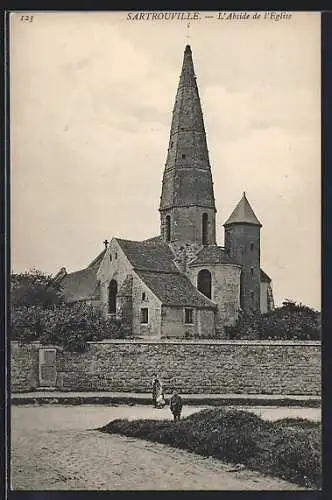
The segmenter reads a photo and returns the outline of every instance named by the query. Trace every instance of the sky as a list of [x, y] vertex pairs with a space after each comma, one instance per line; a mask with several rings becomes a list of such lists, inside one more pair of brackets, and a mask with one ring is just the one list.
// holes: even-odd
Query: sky
[[263, 226], [261, 232], [261, 266], [271, 278], [276, 306], [287, 298], [320, 309], [321, 198], [320, 87], [320, 13], [293, 13], [290, 19], [277, 21], [269, 19], [219, 20], [217, 13], [211, 13], [213, 19], [206, 19], [203, 13], [187, 27], [187, 21], [127, 21], [127, 12], [61, 12], [55, 13], [35, 13], [32, 22], [21, 22], [19, 13], [11, 15], [10, 43], [11, 169], [11, 268], [16, 273], [35, 267], [53, 275], [64, 265], [68, 272], [84, 268], [104, 248], [103, 240], [117, 237], [134, 240], [142, 240], [159, 234], [159, 206], [162, 176], [167, 152], [172, 112], [186, 43], [191, 45], [205, 123], [217, 209], [217, 244], [224, 245], [223, 225], [244, 192]]

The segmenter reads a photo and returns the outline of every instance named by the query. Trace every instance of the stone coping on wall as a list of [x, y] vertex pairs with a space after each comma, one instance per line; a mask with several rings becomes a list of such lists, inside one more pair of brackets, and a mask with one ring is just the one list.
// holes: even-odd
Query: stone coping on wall
[[[321, 341], [315, 341], [311, 340], [306, 341], [290, 340], [230, 340], [208, 339], [195, 339], [191, 340], [181, 339], [171, 339], [149, 338], [138, 338], [136, 339], [107, 339], [100, 341], [89, 341], [88, 344], [140, 344], [169, 344], [192, 345], [208, 344], [209, 345], [239, 345], [254, 346], [258, 345], [273, 346], [321, 346]], [[51, 345], [43, 345], [39, 342], [30, 342], [22, 345], [32, 345], [41, 346], [47, 348], [59, 348], [59, 346], [53, 344]], [[13, 344], [20, 344], [16, 341], [12, 341]]]
[[90, 344], [170, 344], [193, 345], [205, 344], [212, 345], [254, 345], [283, 346], [287, 345], [304, 346], [321, 346], [321, 341], [286, 341], [250, 340], [227, 340], [205, 339], [188, 340], [174, 339], [135, 339], [131, 340], [127, 339], [106, 339], [106, 340], [95, 342], [87, 342]]

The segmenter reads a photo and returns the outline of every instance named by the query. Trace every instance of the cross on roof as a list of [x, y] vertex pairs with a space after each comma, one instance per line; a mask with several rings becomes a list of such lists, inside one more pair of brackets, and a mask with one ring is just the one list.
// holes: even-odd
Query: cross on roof
[[190, 23], [187, 23], [187, 33], [186, 37], [189, 41], [190, 39]]
[[109, 243], [107, 239], [106, 238], [103, 242], [105, 246], [105, 250], [106, 248], [107, 250], [108, 244]]

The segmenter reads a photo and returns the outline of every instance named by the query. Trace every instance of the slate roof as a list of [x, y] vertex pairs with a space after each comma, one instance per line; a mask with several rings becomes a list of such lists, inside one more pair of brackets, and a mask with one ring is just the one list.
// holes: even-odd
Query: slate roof
[[141, 242], [119, 239], [117, 238], [116, 240], [124, 252], [131, 264], [133, 265], [134, 269], [164, 272], [179, 272], [173, 261], [174, 257], [173, 253], [169, 247], [168, 244], [162, 241], [150, 242]]
[[98, 287], [98, 283], [96, 275], [96, 269], [87, 267], [88, 268], [67, 274], [61, 281], [62, 293], [67, 303], [68, 302], [74, 302], [84, 300], [91, 300], [99, 298]]
[[260, 281], [262, 282], [266, 282], [270, 283], [272, 281], [270, 277], [261, 269], [260, 270]]
[[198, 291], [185, 275], [179, 273], [162, 273], [146, 271], [136, 271], [139, 276], [155, 295], [159, 298], [163, 305], [174, 306], [208, 308], [212, 309], [217, 308], [215, 304]]
[[234, 210], [230, 216], [224, 224], [224, 226], [232, 224], [244, 223], [249, 224], [255, 225], [262, 226], [262, 225], [257, 218], [248, 200], [247, 200], [245, 192], [244, 192], [242, 197], [236, 206]]
[[88, 268], [99, 268], [99, 266], [105, 254], [106, 250], [105, 248], [88, 266]]
[[161, 235], [157, 235], [157, 236], [144, 240], [144, 243], [150, 244], [150, 243], [154, 244], [152, 243], [157, 243], [163, 241]]
[[193, 260], [189, 263], [189, 267], [192, 266], [210, 264], [239, 264], [227, 254], [225, 249], [222, 247], [214, 245], [215, 246], [208, 246], [201, 249]]

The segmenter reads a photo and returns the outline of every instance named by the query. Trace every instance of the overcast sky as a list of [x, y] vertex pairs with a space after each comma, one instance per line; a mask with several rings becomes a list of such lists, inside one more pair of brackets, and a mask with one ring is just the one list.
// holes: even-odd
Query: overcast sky
[[[183, 21], [126, 21], [126, 13], [62, 13], [35, 14], [32, 23], [20, 21], [20, 14], [13, 15], [11, 21], [11, 218], [12, 269], [17, 272], [34, 267], [53, 274], [65, 265], [67, 272], [85, 267], [103, 248], [103, 240], [115, 236], [139, 241], [159, 233], [159, 202], [162, 176], [168, 145], [171, 116], [187, 37], [187, 23]], [[201, 19], [190, 24], [190, 40], [205, 122], [217, 207], [217, 240], [223, 245], [223, 224], [245, 191], [254, 210], [263, 225], [261, 233], [261, 266], [272, 278], [276, 304], [288, 297], [320, 309], [320, 15], [316, 13], [295, 13], [289, 21], [222, 21]]]

